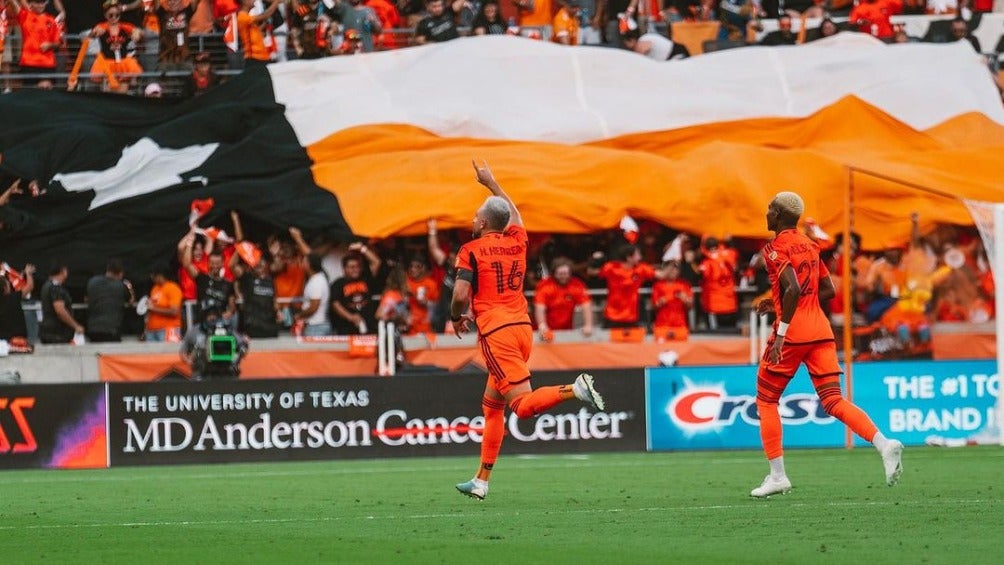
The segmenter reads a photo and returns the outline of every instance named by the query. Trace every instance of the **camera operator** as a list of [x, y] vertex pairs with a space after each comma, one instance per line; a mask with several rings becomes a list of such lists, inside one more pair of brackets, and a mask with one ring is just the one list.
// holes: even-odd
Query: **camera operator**
[[199, 381], [208, 378], [237, 378], [240, 373], [240, 362], [248, 349], [248, 341], [246, 337], [238, 333], [233, 326], [234, 318], [223, 318], [224, 304], [211, 298], [201, 302], [202, 321], [190, 327], [183, 339], [180, 353], [182, 361], [189, 365], [192, 371], [192, 380]]

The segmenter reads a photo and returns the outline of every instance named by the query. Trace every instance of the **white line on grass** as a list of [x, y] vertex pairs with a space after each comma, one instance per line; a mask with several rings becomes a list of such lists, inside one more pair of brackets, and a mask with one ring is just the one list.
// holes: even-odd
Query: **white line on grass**
[[[393, 464], [365, 467], [350, 465], [346, 467], [299, 470], [271, 471], [235, 471], [228, 469], [224, 472], [210, 472], [202, 470], [187, 475], [182, 467], [170, 473], [154, 474], [139, 473], [126, 475], [110, 474], [76, 475], [77, 471], [45, 470], [42, 475], [19, 478], [5, 478], [4, 484], [30, 484], [153, 481], [202, 480], [229, 480], [237, 478], [276, 477], [295, 477], [370, 474], [380, 473], [389, 474], [425, 472], [461, 472], [470, 470], [470, 462], [459, 462], [455, 465], [425, 466], [397, 466]], [[550, 462], [545, 459], [513, 456], [513, 464], [507, 466], [511, 469], [578, 469], [584, 466], [600, 468], [676, 467], [698, 463], [702, 466], [715, 465], [746, 465], [763, 462], [763, 457], [759, 455], [724, 459], [692, 460], [685, 462], [669, 457], [654, 457], [636, 461], [623, 461], [567, 456], [568, 462]], [[814, 461], [847, 461], [844, 456], [814, 458]], [[125, 468], [116, 468], [113, 472], [124, 472]], [[106, 472], [100, 469], [89, 472], [100, 473]], [[303, 461], [302, 463], [321, 463], [317, 461]], [[334, 465], [340, 462], [330, 461]]]
[[[147, 521], [139, 522], [110, 522], [74, 524], [0, 525], [0, 531], [47, 530], [102, 528], [177, 527], [193, 527], [235, 525], [258, 525], [307, 523], [343, 522], [347, 521], [457, 519], [509, 518], [527, 514], [526, 509], [488, 513], [467, 513], [463, 512], [428, 514], [394, 515], [331, 516], [316, 518], [290, 518], [218, 520]], [[692, 512], [764, 508], [752, 501], [744, 504], [680, 506], [636, 508], [576, 509], [548, 510], [547, 515], [563, 514], [570, 515], [593, 514], [633, 514], [671, 512]], [[921, 501], [846, 501], [799, 503], [785, 504], [784, 507], [851, 507], [856, 508], [898, 506], [957, 506], [963, 504], [1001, 505], [1004, 501], [998, 500], [968, 499], [930, 499]]]
[[[351, 466], [303, 470], [269, 471], [237, 471], [221, 468], [220, 472], [209, 472], [202, 470], [196, 473], [186, 474], [182, 472], [163, 474], [150, 474], [142, 473], [123, 475], [98, 474], [85, 476], [59, 475], [60, 471], [48, 471], [44, 475], [4, 480], [5, 484], [19, 483], [25, 484], [93, 482], [121, 482], [155, 480], [229, 480], [238, 478], [273, 477], [292, 477], [386, 473], [390, 474], [424, 472], [461, 472], [470, 470], [470, 462], [464, 462], [446, 466], [401, 466], [390, 464], [372, 467]], [[604, 462], [591, 460], [585, 465], [597, 468], [612, 468], [657, 467], [679, 465], [679, 461], [655, 460], [641, 462], [614, 461]], [[582, 461], [572, 462], [544, 462], [535, 460], [519, 459], [521, 464], [509, 465], [510, 469], [571, 469], [584, 467]], [[118, 468], [117, 472], [123, 472], [124, 468]], [[751, 463], [752, 459], [743, 462]]]
[[[471, 464], [458, 458], [456, 465], [418, 466], [397, 466], [392, 463], [373, 466], [354, 466], [357, 460], [327, 461], [333, 465], [345, 463], [346, 467], [332, 467], [282, 471], [259, 470], [236, 471], [230, 466], [223, 472], [225, 466], [217, 464], [206, 464], [211, 467], [218, 466], [221, 472], [206, 471], [203, 467], [190, 473], [183, 467], [173, 467], [171, 473], [149, 474], [141, 472], [135, 474], [119, 475], [128, 468], [116, 468], [110, 472], [104, 469], [77, 471], [55, 470], [38, 470], [41, 474], [21, 478], [6, 476], [3, 484], [41, 484], [152, 481], [205, 480], [229, 480], [238, 478], [299, 477], [368, 474], [391, 474], [425, 472], [468, 472]], [[763, 462], [763, 455], [756, 454], [718, 459], [712, 458], [679, 460], [670, 452], [648, 454], [643, 460], [627, 461], [600, 458], [579, 454], [555, 456], [514, 455], [507, 466], [511, 469], [579, 469], [585, 466], [598, 469], [609, 468], [638, 468], [677, 467], [696, 464], [703, 466], [759, 464]], [[813, 461], [845, 462], [850, 451], [844, 454], [820, 457], [814, 457]], [[988, 453], [981, 450], [981, 457], [1004, 457], [1004, 451]], [[295, 462], [303, 464], [322, 464], [326, 462], [316, 460]], [[934, 450], [919, 452], [924, 454], [941, 452]], [[136, 471], [152, 469], [136, 467]], [[82, 476], [76, 473], [95, 473]]]

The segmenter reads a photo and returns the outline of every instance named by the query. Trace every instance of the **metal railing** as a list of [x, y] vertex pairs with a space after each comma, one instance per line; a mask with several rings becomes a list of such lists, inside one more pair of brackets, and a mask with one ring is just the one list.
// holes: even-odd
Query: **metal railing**
[[[41, 303], [35, 299], [22, 302], [30, 340], [36, 341], [38, 328], [43, 316]], [[651, 288], [639, 289], [640, 313], [639, 323], [646, 327], [650, 327], [654, 320], [654, 311], [651, 304]], [[606, 289], [588, 289], [587, 292], [591, 299], [590, 305], [596, 320], [601, 320], [605, 297], [607, 293]], [[182, 318], [183, 328], [191, 327], [196, 321], [196, 311], [198, 302], [194, 300], [184, 300], [182, 306]], [[749, 300], [758, 293], [757, 289], [737, 285], [735, 289], [739, 300], [739, 313], [745, 313], [749, 307]], [[703, 314], [698, 300], [688, 311], [690, 327], [694, 333], [700, 333], [698, 320]], [[722, 328], [722, 331], [744, 334], [748, 331], [753, 334], [753, 326], [745, 327], [745, 319], [739, 316], [736, 328]], [[79, 321], [86, 319], [87, 303], [72, 303], [71, 310], [76, 313], [75, 318]], [[307, 301], [305, 297], [276, 299], [280, 306], [289, 307]], [[524, 291], [532, 309], [533, 291]], [[135, 317], [135, 310], [127, 305], [127, 317]], [[700, 287], [692, 287], [695, 296], [699, 296], [701, 292]], [[374, 295], [370, 298], [374, 303], [378, 303], [381, 295]], [[577, 313], [576, 324], [582, 325], [581, 313]], [[717, 333], [714, 329], [707, 328], [707, 333]]]
[[[166, 96], [178, 96], [182, 91], [181, 82], [190, 75], [185, 71], [157, 71], [158, 35], [144, 31], [143, 39], [139, 42], [134, 56], [144, 72], [138, 75], [122, 76], [131, 83], [128, 91], [139, 95], [150, 82], [159, 82]], [[52, 73], [38, 73], [0, 72], [0, 92], [5, 91], [37, 88], [29, 81], [47, 80], [52, 81], [55, 89], [66, 89], [70, 70], [82, 44], [83, 34], [66, 34], [64, 43], [57, 51], [56, 71]], [[191, 34], [186, 42], [190, 53], [209, 52], [214, 71], [221, 76], [230, 76], [238, 74], [244, 69], [243, 51], [233, 52], [227, 47], [222, 33]], [[106, 88], [104, 75], [89, 72], [99, 49], [98, 42], [90, 42], [88, 51], [83, 61], [76, 90], [89, 91], [99, 91]], [[386, 30], [375, 38], [374, 51], [382, 51], [411, 47], [417, 45], [414, 41], [414, 28], [395, 28]], [[298, 59], [285, 31], [275, 33], [278, 43], [284, 48], [277, 58], [281, 61]], [[15, 66], [20, 57], [21, 39], [20, 34], [11, 34], [7, 39]], [[526, 36], [544, 28], [524, 27], [522, 35]], [[458, 27], [461, 36], [470, 35], [471, 29], [467, 27]]]

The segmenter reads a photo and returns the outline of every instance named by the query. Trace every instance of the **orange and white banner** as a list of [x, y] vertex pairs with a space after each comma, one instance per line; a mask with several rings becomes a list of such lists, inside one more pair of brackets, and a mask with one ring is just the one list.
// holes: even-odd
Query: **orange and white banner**
[[[277, 101], [285, 105], [287, 119], [314, 162], [316, 183], [336, 194], [352, 230], [367, 237], [422, 233], [427, 217], [438, 217], [441, 227], [464, 227], [484, 196], [472, 182], [469, 158], [486, 158], [522, 210], [529, 229], [544, 232], [582, 232], [616, 227], [625, 213], [697, 233], [767, 236], [763, 213], [771, 196], [781, 190], [799, 190], [807, 199], [807, 211], [827, 233], [840, 232], [847, 167], [856, 167], [949, 193], [984, 200], [1004, 200], [998, 165], [1004, 142], [1004, 111], [996, 88], [981, 58], [963, 43], [888, 45], [861, 34], [843, 34], [798, 47], [757, 47], [725, 51], [680, 62], [658, 63], [626, 51], [591, 47], [573, 49], [504, 37], [484, 37], [368, 56], [270, 66]], [[972, 223], [962, 204], [866, 175], [855, 175], [856, 227], [869, 249], [908, 238], [910, 212], [919, 211], [924, 222]]]

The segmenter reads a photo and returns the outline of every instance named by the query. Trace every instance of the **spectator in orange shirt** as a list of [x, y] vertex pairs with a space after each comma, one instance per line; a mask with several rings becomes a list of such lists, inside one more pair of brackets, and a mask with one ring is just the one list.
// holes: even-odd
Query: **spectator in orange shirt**
[[[59, 27], [54, 16], [45, 12], [46, 0], [8, 0], [7, 9], [15, 18], [21, 30], [22, 44], [19, 68], [21, 73], [42, 74], [56, 72], [56, 51], [61, 41]], [[39, 79], [35, 83], [39, 89], [51, 89], [53, 84], [51, 79]]]
[[270, 268], [273, 278], [277, 305], [281, 314], [283, 327], [289, 328], [293, 325], [294, 303], [301, 299], [307, 278], [305, 259], [312, 251], [310, 247], [305, 241], [299, 229], [291, 226], [288, 230], [294, 244], [282, 241], [276, 237], [271, 237], [268, 242], [269, 252], [272, 258]]
[[[406, 330], [411, 326], [414, 309], [410, 306], [411, 298], [411, 284], [405, 272], [399, 265], [391, 269], [387, 277], [384, 289], [377, 307], [375, 316], [377, 320], [395, 323], [395, 330], [399, 333]], [[398, 349], [403, 352], [403, 347]]]
[[402, 19], [400, 14], [394, 4], [388, 0], [364, 0], [363, 5], [375, 11], [380, 21], [382, 32], [376, 39], [377, 47], [378, 50], [387, 50], [394, 49], [405, 46], [406, 43], [397, 37], [394, 33], [388, 30], [399, 29], [402, 27]]
[[409, 302], [410, 312], [410, 324], [409, 335], [432, 332], [430, 309], [439, 300], [439, 285], [430, 275], [424, 258], [416, 256], [409, 261], [407, 273], [407, 282], [410, 298]]
[[244, 53], [245, 67], [266, 65], [270, 62], [271, 54], [265, 43], [265, 38], [261, 26], [268, 22], [279, 6], [279, 0], [272, 0], [266, 9], [260, 14], [253, 16], [248, 12], [254, 6], [255, 0], [241, 0], [241, 5], [237, 14], [237, 24], [240, 46]]
[[652, 266], [641, 261], [641, 254], [636, 245], [624, 244], [617, 251], [614, 260], [607, 262], [597, 269], [594, 265], [590, 267], [589, 274], [596, 275], [607, 282], [607, 300], [603, 311], [605, 328], [629, 328], [641, 325], [639, 317], [639, 290], [647, 282], [657, 278], [664, 278], [664, 274], [655, 270]]
[[716, 330], [722, 327], [735, 327], [737, 320], [738, 300], [735, 288], [735, 276], [737, 265], [737, 257], [734, 249], [720, 245], [716, 238], [710, 236], [705, 243], [704, 258], [696, 269], [701, 275], [701, 305], [708, 318], [709, 329]]
[[565, 0], [564, 5], [553, 18], [553, 32], [552, 41], [566, 45], [578, 46], [579, 40], [579, 24], [580, 0]]
[[145, 341], [154, 342], [169, 342], [176, 343], [181, 341], [181, 311], [183, 299], [181, 288], [174, 282], [168, 279], [167, 270], [157, 270], [151, 276], [153, 284], [147, 299], [147, 312], [144, 336]]
[[512, 2], [517, 8], [519, 16], [518, 21], [520, 28], [524, 30], [528, 27], [540, 28], [541, 37], [551, 37], [550, 29], [553, 13], [552, 0], [512, 0]]
[[546, 342], [551, 339], [553, 330], [573, 330], [574, 314], [576, 308], [581, 308], [583, 313], [583, 322], [582, 333], [587, 336], [591, 336], [593, 329], [593, 316], [591, 300], [585, 283], [571, 274], [572, 261], [560, 256], [552, 264], [552, 275], [544, 279], [537, 285], [534, 296], [534, 314], [540, 335]]
[[894, 30], [890, 21], [890, 16], [898, 13], [895, 0], [864, 0], [852, 9], [848, 17], [848, 23], [858, 26], [858, 31], [869, 34], [884, 40], [892, 39], [894, 35]]
[[[178, 252], [179, 264], [182, 257], [187, 253], [191, 258], [191, 262], [200, 273], [204, 274], [208, 273], [208, 255], [205, 251], [205, 247], [203, 241], [198, 238], [191, 238], [188, 234], [178, 242]], [[188, 269], [182, 268], [179, 271], [179, 277], [180, 285], [185, 300], [196, 300], [197, 296], [197, 287], [194, 278], [189, 273]]]
[[671, 262], [666, 265], [666, 279], [658, 281], [653, 285], [651, 301], [655, 312], [654, 333], [658, 336], [663, 336], [670, 340], [685, 340], [689, 337], [688, 314], [693, 302], [693, 292], [691, 286], [685, 281], [680, 278], [680, 265], [675, 262]]
[[431, 315], [434, 333], [443, 333], [446, 329], [446, 322], [449, 318], [449, 312], [456, 275], [456, 247], [452, 245], [444, 246], [439, 240], [437, 223], [436, 219], [429, 219], [428, 224], [428, 250], [435, 274], [434, 278], [440, 279], [439, 300]]

